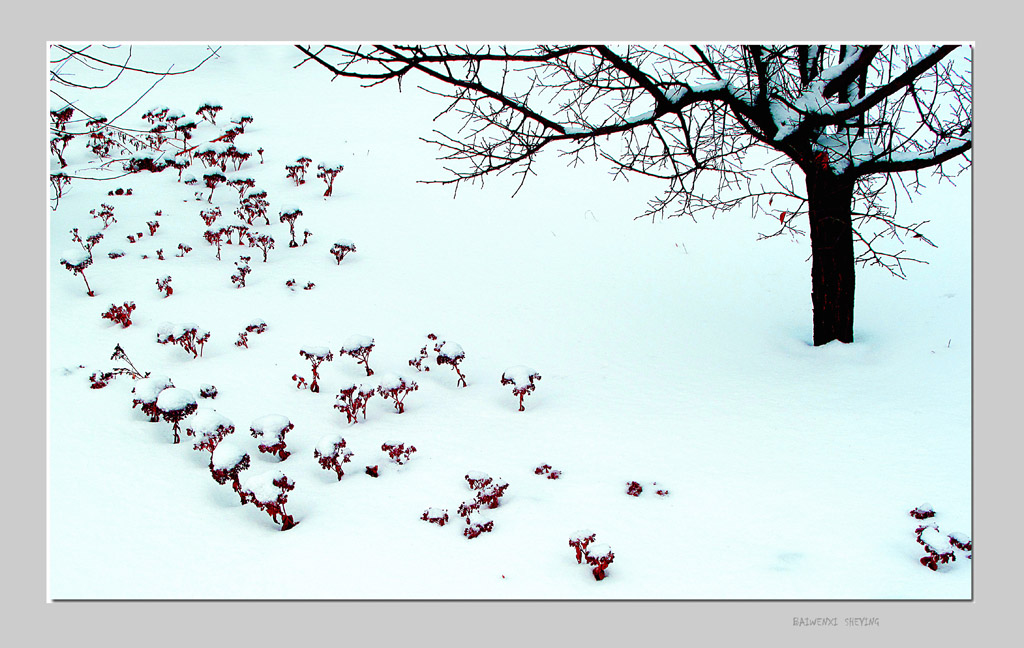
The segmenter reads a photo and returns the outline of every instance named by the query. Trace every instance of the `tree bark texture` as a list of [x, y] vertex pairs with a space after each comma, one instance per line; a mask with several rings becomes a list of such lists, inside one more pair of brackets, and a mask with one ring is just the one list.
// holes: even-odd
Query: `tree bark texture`
[[855, 262], [852, 221], [853, 181], [839, 177], [822, 170], [807, 175], [812, 266], [813, 345], [820, 346], [835, 340], [845, 343], [853, 342], [853, 326], [855, 283]]

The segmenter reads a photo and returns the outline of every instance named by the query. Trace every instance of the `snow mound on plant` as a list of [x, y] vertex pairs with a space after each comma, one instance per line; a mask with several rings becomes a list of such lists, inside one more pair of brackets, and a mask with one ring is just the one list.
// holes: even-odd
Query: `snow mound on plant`
[[260, 417], [254, 420], [249, 428], [255, 432], [271, 436], [275, 436], [292, 424], [286, 416], [275, 414], [269, 414]]
[[285, 478], [285, 474], [279, 469], [271, 469], [271, 470], [255, 475], [248, 477], [242, 484], [243, 489], [252, 493], [258, 502], [270, 502], [276, 500], [281, 491], [280, 487], [274, 485], [273, 482]]
[[372, 346], [374, 342], [372, 337], [364, 335], [352, 335], [347, 338], [341, 347], [342, 351], [354, 351]]
[[503, 374], [503, 379], [512, 381], [515, 386], [522, 386], [532, 384], [534, 379], [538, 372], [532, 368], [522, 365], [516, 365], [505, 370]]
[[162, 375], [151, 375], [147, 378], [143, 378], [136, 381], [133, 388], [133, 392], [136, 401], [145, 404], [149, 404], [155, 402], [161, 392], [168, 388], [174, 387], [169, 377]]
[[229, 428], [233, 427], [233, 422], [229, 419], [212, 408], [199, 408], [195, 414], [188, 428], [199, 434], [205, 436], [210, 436], [218, 434], [218, 428]]
[[247, 454], [241, 446], [230, 441], [225, 440], [218, 444], [211, 457], [211, 464], [213, 469], [218, 470], [228, 470], [234, 468], [243, 458]]
[[157, 399], [156, 404], [157, 408], [165, 412], [170, 412], [181, 411], [197, 404], [196, 399], [190, 391], [181, 388], [171, 387], [161, 391]]

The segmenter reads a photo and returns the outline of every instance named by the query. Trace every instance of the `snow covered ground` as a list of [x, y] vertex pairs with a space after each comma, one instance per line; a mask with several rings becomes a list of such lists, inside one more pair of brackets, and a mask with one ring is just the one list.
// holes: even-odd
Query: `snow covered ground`
[[[971, 189], [969, 177], [900, 205], [906, 221], [930, 220], [926, 235], [940, 247], [913, 249], [930, 263], [908, 267], [908, 282], [871, 268], [857, 273], [856, 344], [811, 347], [809, 242], [805, 239], [754, 240], [769, 226], [738, 213], [707, 220], [633, 221], [657, 187], [643, 181], [611, 182], [599, 163], [570, 170], [550, 155], [513, 200], [513, 179], [494, 178], [482, 189], [416, 184], [444, 173], [420, 137], [429, 133], [440, 102], [411, 87], [360, 89], [307, 64], [293, 47], [228, 46], [193, 74], [163, 79], [121, 122], [139, 128], [143, 111], [160, 104], [192, 114], [203, 100], [216, 99], [225, 107], [215, 126], [200, 121], [193, 143], [218, 137], [231, 114], [246, 111], [255, 119], [235, 141], [242, 150], [266, 150], [225, 175], [249, 175], [269, 195], [271, 224], [252, 228], [276, 239], [266, 263], [257, 249], [208, 245], [199, 211], [220, 206], [219, 226], [238, 223], [236, 190], [218, 186], [209, 205], [171, 171], [74, 184], [49, 220], [49, 598], [280, 599], [970, 599], [973, 565], [962, 558], [933, 572], [921, 566], [910, 510], [927, 501], [942, 532], [971, 535]], [[105, 389], [90, 389], [89, 374], [124, 364], [109, 358], [118, 343], [141, 371], [164, 375], [235, 424], [233, 439], [252, 456], [246, 476], [280, 469], [296, 484], [285, 507], [299, 524], [288, 531], [210, 477], [208, 454], [132, 406], [132, 379], [118, 376]], [[337, 391], [355, 382], [370, 385], [391, 372], [418, 383], [401, 413], [377, 395], [355, 425], [334, 407]], [[474, 494], [463, 477], [477, 470], [509, 483], [500, 507], [484, 513], [494, 530], [468, 540], [456, 510]], [[68, 230], [101, 227], [89, 211], [112, 204], [115, 216], [85, 273], [95, 296], [58, 261], [74, 244]], [[153, 78], [127, 77], [103, 91], [72, 98], [82, 110], [116, 116], [152, 84]], [[466, 388], [448, 365], [418, 373], [411, 365], [430, 334], [463, 347]], [[248, 427], [270, 413], [293, 422], [284, 462], [259, 451]], [[600, 583], [576, 559], [568, 538], [586, 528], [616, 556]], [[193, 323], [211, 333], [199, 356], [155, 341], [163, 323]], [[340, 481], [313, 459], [314, 447], [327, 434], [342, 434], [353, 457]], [[138, 65], [185, 67], [203, 58], [203, 47], [136, 47]], [[501, 373], [522, 364], [541, 375], [522, 412]], [[319, 365], [319, 393], [297, 389], [293, 374], [311, 379], [310, 363], [299, 351], [330, 348], [334, 359]], [[371, 375], [340, 350], [354, 334], [372, 337]], [[289, 228], [277, 215], [289, 204], [301, 208], [295, 232], [312, 231], [308, 244], [289, 249]], [[314, 169], [324, 160], [345, 164], [329, 199]], [[100, 317], [101, 313], [128, 300], [136, 304], [128, 329]], [[283, 168], [302, 155], [313, 159], [306, 183], [296, 187]], [[391, 462], [380, 445], [393, 440], [418, 449], [402, 466]], [[76, 140], [65, 156], [75, 169], [96, 159]], [[252, 257], [244, 289], [231, 282], [241, 253]], [[419, 519], [428, 508], [447, 509], [451, 522], [443, 527]], [[257, 317], [268, 325], [239, 348], [237, 335]], [[358, 248], [338, 264], [329, 249], [343, 238]], [[155, 281], [169, 274], [174, 293], [164, 298]], [[557, 481], [534, 473], [543, 463], [562, 473]], [[207, 383], [217, 387], [215, 400], [197, 397]], [[638, 498], [625, 492], [634, 480], [644, 489]], [[366, 465], [380, 465], [378, 479], [364, 473]], [[206, 172], [198, 161], [185, 174]], [[107, 196], [120, 186], [133, 195]], [[176, 258], [179, 242], [193, 249]]]

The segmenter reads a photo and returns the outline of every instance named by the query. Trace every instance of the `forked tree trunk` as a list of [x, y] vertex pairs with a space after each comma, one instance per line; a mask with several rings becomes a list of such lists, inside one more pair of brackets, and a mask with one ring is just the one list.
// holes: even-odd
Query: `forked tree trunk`
[[823, 171], [807, 176], [812, 266], [813, 345], [820, 346], [835, 340], [845, 343], [853, 343], [854, 296], [855, 290], [855, 262], [851, 214], [853, 198], [853, 181], [841, 179], [827, 172]]

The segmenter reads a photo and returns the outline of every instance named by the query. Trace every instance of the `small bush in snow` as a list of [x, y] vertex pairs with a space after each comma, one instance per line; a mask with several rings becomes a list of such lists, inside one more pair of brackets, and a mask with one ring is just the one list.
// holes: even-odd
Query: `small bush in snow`
[[446, 509], [428, 508], [422, 515], [420, 519], [443, 527], [450, 520]]
[[120, 345], [116, 344], [110, 360], [122, 360], [128, 364], [128, 367], [116, 367], [109, 371], [98, 371], [91, 374], [89, 378], [91, 389], [99, 389], [107, 386], [110, 380], [120, 375], [127, 375], [135, 380], [143, 379], [149, 376], [148, 372], [144, 374], [138, 370], [130, 360]]
[[248, 478], [242, 486], [242, 489], [246, 499], [265, 512], [277, 523], [279, 514], [281, 516], [282, 532], [292, 528], [297, 525], [292, 516], [287, 514], [284, 508], [288, 497], [288, 493], [294, 489], [295, 483], [277, 468], [268, 472]]
[[304, 177], [312, 160], [307, 157], [303, 156], [298, 158], [294, 164], [286, 165], [285, 168], [287, 173], [286, 177], [293, 180], [296, 186], [306, 183]]
[[210, 333], [193, 323], [175, 324], [163, 322], [158, 329], [156, 341], [161, 344], [170, 344], [180, 346], [188, 352], [192, 354], [194, 358], [202, 356], [203, 347], [210, 337]]
[[513, 385], [513, 394], [519, 397], [519, 411], [525, 411], [523, 403], [524, 396], [535, 391], [535, 381], [539, 381], [541, 377], [538, 372], [530, 368], [521, 365], [517, 365], [508, 369], [502, 374], [501, 381], [502, 385]]
[[267, 261], [268, 249], [274, 249], [274, 238], [265, 234], [253, 235], [248, 233], [248, 238], [249, 246], [257, 248], [263, 252], [263, 262]]
[[939, 565], [955, 561], [955, 554], [950, 544], [948, 536], [942, 536], [937, 525], [921, 525], [915, 530], [916, 540], [924, 549], [927, 554], [920, 559], [921, 564], [934, 571], [938, 570]]
[[465, 478], [471, 489], [476, 491], [474, 499], [461, 503], [458, 509], [458, 514], [464, 518], [469, 525], [471, 515], [482, 508], [495, 509], [500, 505], [500, 499], [510, 485], [502, 479], [495, 480], [485, 473], [478, 471], [471, 471], [466, 474]]
[[250, 226], [254, 226], [254, 221], [258, 218], [263, 218], [268, 226], [270, 222], [267, 216], [269, 204], [266, 191], [253, 189], [244, 195], [240, 202], [240, 206], [234, 212], [239, 218]]
[[226, 417], [211, 409], [198, 409], [186, 430], [187, 435], [196, 437], [197, 441], [194, 446], [194, 450], [205, 450], [211, 453], [211, 457], [218, 445], [227, 435], [232, 434], [235, 430], [233, 423]]
[[206, 230], [204, 234], [204, 239], [211, 245], [217, 246], [216, 257], [219, 261], [221, 258], [221, 247], [223, 243], [223, 236], [225, 232], [225, 229], [213, 230]]
[[361, 385], [353, 384], [339, 390], [334, 408], [345, 413], [349, 424], [358, 422], [357, 414], [361, 411], [365, 421], [367, 401], [375, 394], [375, 387], [365, 387]]
[[484, 523], [471, 521], [467, 518], [467, 525], [463, 530], [463, 535], [468, 539], [473, 539], [479, 536], [483, 533], [493, 531], [493, 521], [488, 521]]
[[251, 272], [251, 267], [247, 264], [252, 258], [248, 256], [240, 256], [240, 260], [235, 263], [237, 269], [237, 273], [231, 276], [232, 283], [236, 284], [236, 288], [241, 288], [245, 287], [246, 276]]
[[639, 497], [643, 490], [641, 485], [637, 481], [632, 481], [627, 484], [627, 488], [626, 492], [627, 494], [635, 497]]
[[372, 466], [366, 466], [365, 471], [366, 474], [374, 478], [379, 478], [379, 465], [374, 465]]
[[235, 344], [236, 346], [248, 348], [248, 334], [250, 333], [261, 334], [266, 331], [267, 325], [262, 319], [256, 318], [247, 325], [243, 331], [239, 333], [239, 339]]
[[381, 449], [388, 454], [391, 460], [397, 464], [402, 465], [407, 462], [410, 458], [411, 453], [416, 452], [415, 446], [409, 445], [407, 448], [404, 443], [390, 441], [382, 444]]
[[163, 390], [174, 387], [173, 383], [168, 377], [160, 375], [136, 380], [133, 389], [133, 409], [138, 406], [142, 412], [150, 417], [150, 422], [158, 422], [160, 413], [156, 406], [157, 398]]
[[279, 222], [288, 222], [291, 236], [291, 240], [288, 247], [293, 248], [298, 247], [298, 244], [295, 239], [295, 222], [299, 216], [303, 214], [302, 210], [294, 206], [288, 206], [283, 208], [279, 216]]
[[243, 196], [246, 191], [255, 187], [255, 180], [250, 177], [235, 177], [237, 178], [232, 178], [226, 181], [226, 185], [233, 188], [239, 192], [239, 202], [243, 201]]
[[164, 420], [173, 424], [174, 444], [180, 443], [180, 422], [197, 410], [198, 406], [194, 396], [189, 391], [179, 388], [171, 387], [161, 391], [156, 402], [156, 408]]
[[218, 390], [214, 385], [210, 384], [204, 384], [200, 386], [199, 394], [200, 398], [209, 399], [215, 399], [218, 394]]
[[214, 124], [216, 115], [223, 109], [219, 102], [213, 101], [205, 101], [200, 105], [195, 114], [204, 120]]
[[373, 376], [373, 371], [368, 364], [368, 358], [370, 353], [374, 347], [374, 342], [373, 338], [363, 335], [353, 335], [348, 338], [342, 346], [340, 353], [356, 359], [358, 363], [364, 365], [367, 376]]
[[576, 557], [578, 564], [582, 564], [584, 554], [588, 545], [595, 540], [596, 534], [589, 530], [581, 530], [571, 535], [569, 541], [569, 546], [575, 549], [576, 553]]
[[261, 452], [278, 456], [282, 462], [291, 454], [286, 448], [285, 435], [295, 427], [286, 416], [272, 414], [257, 418], [251, 425], [250, 430], [252, 438], [259, 438], [263, 437], [274, 440], [273, 443], [260, 443], [258, 447]]
[[312, 346], [302, 348], [298, 354], [311, 362], [313, 378], [309, 386], [310, 391], [317, 393], [319, 392], [318, 379], [319, 378], [318, 369], [319, 365], [324, 362], [329, 362], [333, 360], [333, 354], [328, 347]]
[[305, 228], [303, 235], [303, 241], [301, 245], [305, 246], [308, 242], [308, 240], [312, 237], [312, 233], [310, 230], [306, 229]]
[[211, 227], [217, 219], [221, 217], [222, 213], [220, 207], [215, 207], [208, 210], [200, 210], [200, 216], [207, 227]]
[[[155, 236], [155, 234], [160, 225], [158, 220], [154, 220], [152, 221], [147, 221], [147, 226], [149, 230], [150, 236]], [[161, 211], [157, 211], [157, 216], [161, 215]]]
[[424, 361], [429, 358], [428, 346], [432, 343], [437, 366], [448, 365], [457, 373], [459, 378], [457, 386], [463, 387], [467, 386], [466, 380], [458, 365], [465, 359], [465, 353], [460, 345], [453, 342], [439, 341], [437, 336], [432, 333], [427, 335], [429, 342], [420, 349], [419, 357], [409, 360], [409, 365], [420, 371], [430, 371], [429, 365], [424, 366]]
[[561, 475], [561, 471], [553, 469], [551, 465], [543, 464], [535, 468], [535, 474], [540, 475], [545, 475], [550, 480], [559, 479]]
[[377, 389], [377, 393], [386, 399], [391, 399], [395, 408], [398, 413], [404, 413], [404, 398], [410, 392], [418, 390], [418, 384], [414, 381], [407, 381], [402, 377], [394, 373], [381, 376]]
[[605, 571], [614, 559], [614, 555], [607, 544], [593, 544], [596, 538], [596, 534], [589, 530], [581, 530], [570, 536], [569, 546], [575, 549], [577, 562], [581, 564], [584, 560], [593, 568], [592, 572], [596, 580], [603, 580], [606, 576]]
[[115, 323], [120, 324], [122, 328], [128, 328], [131, 324], [131, 313], [136, 307], [133, 301], [123, 302], [123, 306], [119, 306], [112, 304], [108, 310], [102, 314], [102, 318], [108, 319]]
[[605, 544], [593, 544], [586, 549], [585, 558], [588, 564], [593, 567], [592, 573], [597, 581], [603, 580], [606, 576], [605, 571], [614, 559], [614, 555], [609, 545]]
[[336, 259], [337, 264], [340, 265], [340, 263], [347, 254], [356, 252], [356, 247], [354, 243], [347, 239], [339, 239], [331, 248], [330, 252]]
[[84, 270], [92, 264], [93, 260], [90, 251], [70, 250], [64, 252], [60, 259], [60, 263], [69, 271], [76, 275], [81, 275], [86, 284], [88, 296], [94, 297], [95, 293], [89, 285]]
[[332, 195], [333, 187], [333, 183], [336, 177], [344, 168], [342, 164], [323, 163], [319, 163], [317, 177], [324, 180], [327, 186], [324, 197], [328, 197]]
[[103, 224], [103, 229], [107, 229], [110, 224], [117, 222], [116, 218], [114, 216], [114, 207], [106, 204], [101, 204], [101, 207], [96, 209], [90, 210], [90, 214], [92, 214], [93, 218], [98, 218], [102, 220]]
[[930, 504], [925, 503], [917, 507], [908, 514], [918, 520], [928, 519], [935, 516], [935, 512]]
[[346, 442], [341, 435], [331, 434], [323, 437], [319, 440], [314, 450], [313, 455], [323, 469], [335, 471], [339, 482], [344, 474], [343, 464], [350, 462], [353, 453], [345, 448]]
[[215, 171], [203, 174], [203, 178], [205, 186], [210, 189], [210, 194], [208, 198], [208, 203], [212, 203], [212, 196], [216, 187], [220, 184], [226, 181], [226, 177], [221, 173]]
[[166, 298], [173, 294], [173, 289], [170, 284], [172, 279], [170, 275], [155, 279], [155, 282], [159, 292], [163, 293], [165, 299]]
[[179, 243], [178, 246], [179, 253], [174, 256], [182, 258], [187, 254], [192, 251], [192, 247], [188, 245], [183, 243]]
[[210, 469], [213, 479], [222, 485], [230, 480], [234, 491], [238, 494], [243, 505], [248, 501], [240, 483], [239, 474], [250, 466], [250, 456], [229, 440], [217, 445], [211, 456]]

